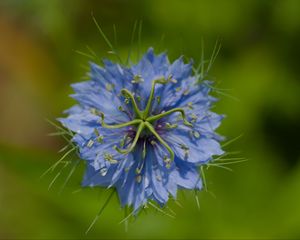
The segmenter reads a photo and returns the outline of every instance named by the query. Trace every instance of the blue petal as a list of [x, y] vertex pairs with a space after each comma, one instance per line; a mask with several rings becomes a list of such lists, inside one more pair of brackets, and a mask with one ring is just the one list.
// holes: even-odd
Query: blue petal
[[161, 144], [156, 144], [154, 148], [154, 150], [156, 157], [157, 162], [159, 166], [160, 170], [161, 181], [163, 181], [165, 189], [174, 197], [172, 198], [176, 198], [177, 191], [176, 174], [175, 176], [176, 170], [176, 166], [174, 162], [171, 163], [169, 168], [166, 167], [166, 163], [163, 162], [164, 157], [169, 155], [169, 154], [165, 148], [166, 147], [159, 145]]
[[140, 106], [142, 109], [145, 108], [150, 92], [152, 81], [158, 78], [164, 77], [168, 77], [167, 76], [169, 65], [169, 61], [166, 54], [164, 53], [161, 54], [157, 56], [154, 53], [152, 48], [151, 47], [138, 63], [131, 68], [134, 75], [140, 75], [144, 81], [140, 83], [134, 83], [134, 88], [133, 86], [134, 91], [137, 95], [141, 97], [141, 101]]
[[209, 131], [212, 132], [220, 126], [221, 122], [225, 116], [224, 115], [220, 115], [209, 111], [201, 118], [199, 118], [199, 120], [194, 124], [196, 128], [203, 130]]
[[175, 80], [180, 81], [190, 76], [192, 69], [193, 61], [189, 61], [191, 62], [187, 64], [184, 63], [183, 58], [184, 57], [180, 57], [180, 58], [173, 62], [171, 66], [169, 68], [169, 75], [170, 73]]
[[132, 81], [134, 76], [131, 70], [131, 69], [121, 67], [119, 64], [115, 64], [112, 62], [108, 60], [103, 60], [105, 66], [106, 72], [106, 73], [105, 77], [109, 79], [112, 84], [114, 84], [115, 88], [117, 91], [115, 92], [119, 92], [122, 88], [126, 88], [129, 90], [131, 90], [132, 86], [131, 81]]
[[114, 168], [110, 168], [106, 174], [105, 176], [101, 175], [101, 170], [96, 170], [91, 166], [88, 164], [87, 163], [86, 170], [85, 175], [84, 175], [82, 183], [82, 186], [88, 186], [92, 187], [97, 186], [107, 187], [110, 184], [111, 180], [114, 170]]
[[58, 121], [60, 121], [64, 127], [65, 127], [72, 131], [86, 135], [90, 135], [99, 124], [98, 122], [100, 118], [92, 114], [88, 111], [83, 109], [80, 113], [72, 114], [67, 117], [68, 118], [58, 118]]
[[176, 130], [169, 132], [164, 135], [165, 140], [167, 141], [174, 151], [174, 152], [179, 159], [185, 160], [189, 162], [196, 163], [204, 163], [212, 159], [213, 155], [221, 155], [225, 152], [222, 151], [220, 144], [216, 140], [204, 137], [205, 136], [200, 136], [200, 138], [195, 141], [191, 141], [189, 137], [189, 133], [183, 133], [178, 130]]
[[124, 159], [120, 161], [120, 163], [116, 169], [116, 170], [112, 178], [111, 185], [114, 185], [119, 179], [123, 177], [124, 178], [120, 180], [124, 180], [125, 177], [126, 179], [126, 175], [125, 173], [126, 169], [130, 169], [134, 164], [134, 161], [133, 156], [130, 152], [129, 155], [124, 158]]
[[121, 203], [122, 206], [128, 205], [128, 206], [132, 205], [132, 204], [134, 200], [134, 190], [136, 182], [135, 181], [135, 172], [131, 170], [128, 175], [126, 179], [123, 180], [126, 181], [126, 184], [123, 183], [125, 182], [119, 181], [116, 183], [116, 186]]
[[187, 163], [178, 159], [175, 159], [176, 164], [178, 171], [177, 169], [176, 180], [178, 185], [183, 188], [190, 189], [196, 189], [200, 190], [202, 187], [202, 181], [199, 175], [198, 170], [194, 165]]
[[74, 106], [68, 109], [63, 112], [65, 114], [71, 114], [69, 115], [74, 114], [81, 113], [83, 111], [83, 107], [79, 105], [74, 105]]
[[167, 190], [162, 180], [163, 179], [162, 172], [157, 161], [156, 156], [152, 148], [149, 147], [146, 159], [145, 160], [148, 168], [150, 168], [148, 171], [150, 172], [151, 180], [151, 184], [153, 191], [153, 195], [156, 200], [161, 203], [164, 204], [168, 201], [169, 197], [168, 195], [169, 195]]

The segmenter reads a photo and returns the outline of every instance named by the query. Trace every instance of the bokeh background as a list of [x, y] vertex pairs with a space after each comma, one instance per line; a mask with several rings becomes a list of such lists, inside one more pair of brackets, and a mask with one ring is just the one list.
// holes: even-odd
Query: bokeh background
[[[64, 1], [58, 0], [0, 0], [0, 238], [48, 238], [173, 238], [300, 238], [300, 60], [300, 0], [193, 1], [165, 0], [128, 1], [103, 0], [99, 1], [69, 0]], [[107, 56], [108, 48], [92, 20], [91, 11], [98, 20], [106, 34], [114, 42], [113, 24], [117, 31], [117, 49], [125, 59], [131, 44], [131, 34], [135, 20], [143, 20], [141, 48], [144, 52], [149, 46], [154, 46], [157, 52], [167, 49], [171, 60], [182, 54], [198, 62], [201, 55], [201, 38], [205, 44], [205, 56], [209, 58], [216, 40], [221, 38], [222, 48], [210, 73], [218, 87], [228, 89], [225, 96], [215, 92], [220, 99], [215, 111], [228, 115], [219, 131], [230, 139], [243, 134], [241, 138], [228, 146], [227, 151], [237, 151], [250, 161], [230, 166], [233, 172], [218, 168], [209, 168], [206, 172], [208, 191], [199, 193], [200, 211], [197, 206], [193, 192], [180, 193], [178, 199], [182, 207], [173, 203], [169, 206], [176, 212], [176, 219], [171, 219], [152, 209], [130, 222], [126, 233], [123, 224], [118, 224], [125, 216], [118, 203], [118, 199], [114, 197], [88, 235], [84, 233], [106, 198], [107, 192], [100, 189], [80, 189], [82, 166], [78, 168], [64, 190], [59, 190], [72, 166], [67, 166], [58, 177], [56, 183], [50, 184], [58, 171], [51, 173], [40, 179], [40, 175], [62, 155], [56, 152], [65, 144], [61, 137], [48, 137], [47, 133], [55, 131], [45, 120], [62, 116], [62, 111], [75, 103], [68, 96], [71, 92], [70, 83], [82, 80], [88, 59], [75, 51], [87, 52], [87, 44], [101, 57]], [[135, 39], [132, 43], [134, 52], [138, 44]]]

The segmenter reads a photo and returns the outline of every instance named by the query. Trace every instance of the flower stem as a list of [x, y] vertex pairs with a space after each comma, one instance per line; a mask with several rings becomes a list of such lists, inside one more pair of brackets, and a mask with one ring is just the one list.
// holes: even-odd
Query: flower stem
[[164, 146], [167, 150], [169, 152], [171, 161], [175, 160], [174, 159], [174, 153], [170, 146], [162, 139], [153, 127], [149, 122], [146, 122], [144, 123], [145, 125], [153, 134], [160, 142], [160, 143], [164, 145]]
[[149, 117], [145, 120], [151, 123], [152, 122], [160, 119], [172, 113], [176, 112], [180, 112], [182, 116], [184, 124], [191, 127], [194, 126], [191, 123], [186, 120], [186, 116], [184, 110], [181, 108], [175, 108], [170, 110], [154, 116]]

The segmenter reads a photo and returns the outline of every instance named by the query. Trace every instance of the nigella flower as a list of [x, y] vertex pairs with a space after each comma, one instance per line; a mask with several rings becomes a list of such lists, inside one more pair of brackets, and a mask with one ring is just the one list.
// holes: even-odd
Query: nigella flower
[[82, 184], [86, 186], [99, 186], [116, 188], [122, 206], [131, 206], [136, 212], [151, 199], [161, 206], [165, 205], [171, 197], [175, 199], [178, 189], [195, 189], [200, 190], [203, 186], [198, 167], [212, 160], [214, 155], [223, 155], [219, 142], [222, 138], [213, 131], [219, 126], [223, 117], [209, 110], [216, 99], [209, 95], [211, 82], [206, 81], [199, 83], [196, 76], [192, 76], [192, 62], [185, 64], [182, 57], [170, 64], [166, 54], [155, 55], [151, 47], [137, 64], [128, 67], [105, 60], [103, 68], [95, 63], [90, 64], [90, 81], [77, 83], [72, 85], [75, 92], [72, 96], [79, 104], [66, 111], [69, 117], [59, 119], [64, 126], [75, 133], [72, 141], [78, 146], [80, 158], [86, 161], [86, 171]]

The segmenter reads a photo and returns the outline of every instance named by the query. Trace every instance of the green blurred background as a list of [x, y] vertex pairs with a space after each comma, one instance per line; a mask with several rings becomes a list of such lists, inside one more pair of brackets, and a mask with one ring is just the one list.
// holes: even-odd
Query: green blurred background
[[[0, 238], [161, 238], [300, 238], [300, 76], [300, 0], [272, 1], [256, 0], [236, 1], [138, 1], [30, 0], [1, 0], [0, 5]], [[92, 21], [91, 12], [93, 13], [110, 39], [114, 39], [113, 24], [117, 30], [117, 47], [124, 58], [130, 46], [132, 28], [136, 20], [143, 20], [142, 51], [153, 45], [157, 52], [167, 49], [171, 60], [182, 54], [199, 61], [201, 54], [201, 38], [205, 43], [205, 54], [208, 59], [217, 38], [221, 38], [222, 48], [211, 72], [219, 87], [232, 90], [226, 92], [239, 100], [214, 93], [222, 100], [217, 104], [216, 111], [228, 115], [218, 132], [230, 138], [243, 134], [241, 138], [228, 147], [229, 151], [239, 150], [250, 161], [232, 166], [233, 172], [217, 168], [207, 169], [208, 192], [203, 191], [199, 195], [201, 207], [199, 211], [193, 193], [179, 194], [180, 207], [172, 202], [170, 206], [176, 213], [176, 219], [171, 219], [151, 209], [129, 224], [128, 232], [124, 231], [124, 225], [118, 223], [125, 217], [115, 196], [88, 235], [84, 234], [108, 193], [100, 189], [80, 189], [82, 165], [76, 172], [61, 195], [60, 190], [70, 166], [66, 168], [48, 191], [48, 187], [57, 172], [52, 173], [41, 179], [40, 175], [59, 158], [58, 150], [65, 144], [60, 137], [47, 137], [48, 133], [54, 130], [44, 119], [48, 118], [53, 120], [75, 102], [67, 96], [71, 93], [70, 83], [82, 80], [88, 59], [76, 53], [76, 49], [87, 53], [87, 44], [101, 57], [107, 56], [108, 49]]]

